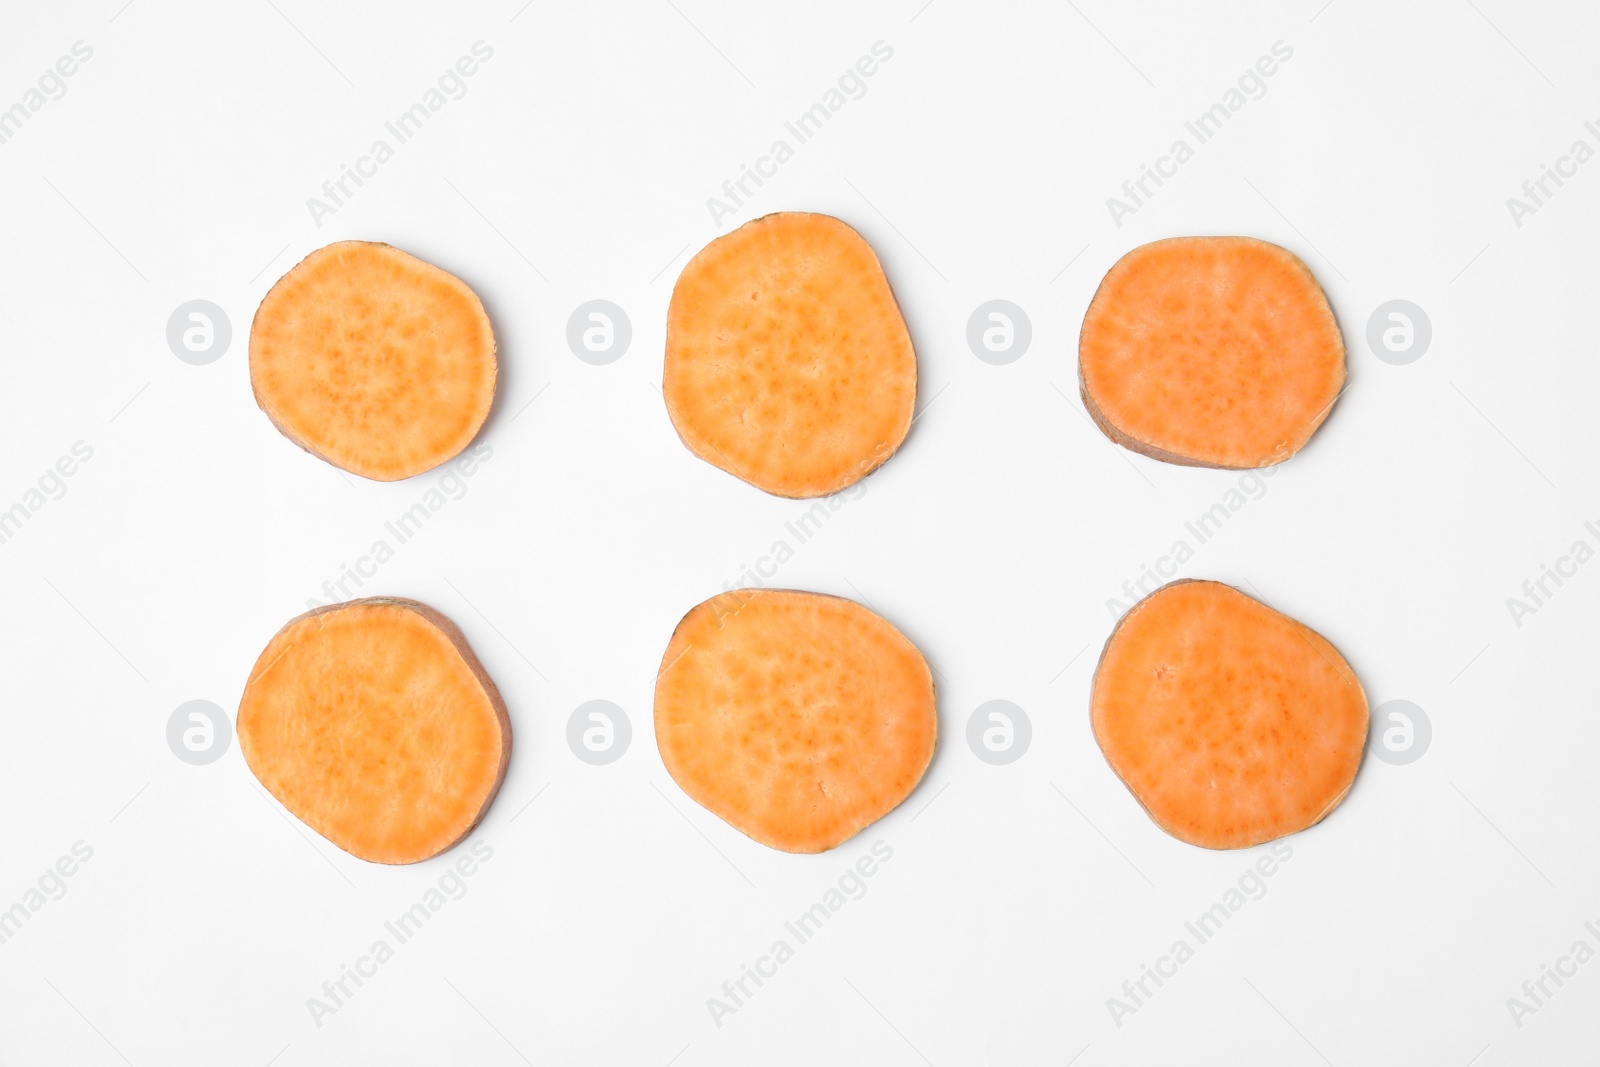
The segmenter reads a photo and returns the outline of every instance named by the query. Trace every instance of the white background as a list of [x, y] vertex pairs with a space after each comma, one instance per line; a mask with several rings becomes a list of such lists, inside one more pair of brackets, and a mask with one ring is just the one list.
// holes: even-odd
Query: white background
[[[1600, 11], [1577, 0], [1293, 3], [727, 2], [372, 4], [101, 2], [10, 7], [0, 39], [0, 108], [81, 39], [94, 55], [0, 152], [0, 507], [10, 507], [79, 439], [94, 455], [0, 552], [4, 741], [0, 748], [0, 909], [81, 839], [94, 854], [0, 951], [0, 1062], [98, 1064], [674, 1064], [1569, 1063], [1593, 1053], [1600, 963], [1591, 962], [1518, 1028], [1505, 1002], [1600, 920], [1594, 662], [1600, 564], [1591, 562], [1518, 628], [1505, 603], [1596, 521], [1593, 321], [1600, 162], [1590, 163], [1519, 229], [1505, 203], [1600, 118]], [[1412, 699], [1432, 718], [1433, 746], [1409, 767], [1368, 760], [1344, 806], [1293, 841], [1293, 859], [1146, 1005], [1116, 1026], [1107, 1005], [1257, 858], [1186, 847], [1157, 830], [1104, 764], [1087, 727], [1089, 675], [1112, 622], [1106, 603], [1241, 476], [1168, 466], [1114, 449], [1086, 420], [1076, 396], [1076, 330], [1100, 275], [1135, 244], [1186, 233], [1250, 233], [1294, 249], [1323, 280], [1347, 337], [1352, 385], [1319, 434], [1182, 571], [1251, 587], [1342, 649], [1373, 700]], [[790, 857], [750, 842], [686, 799], [662, 769], [649, 727], [654, 671], [678, 617], [757, 560], [804, 509], [725, 476], [680, 447], [657, 392], [669, 290], [689, 254], [737, 222], [782, 208], [831, 212], [856, 226], [879, 251], [918, 346], [922, 414], [904, 448], [779, 573], [777, 584], [864, 598], [918, 642], [938, 672], [941, 747], [908, 803], [833, 855]], [[167, 749], [166, 719], [182, 701], [207, 698], [230, 713], [263, 644], [437, 480], [368, 484], [298, 451], [253, 405], [246, 369], [248, 322], [267, 287], [309, 250], [344, 237], [388, 241], [459, 274], [484, 297], [500, 341], [502, 392], [482, 438], [494, 455], [362, 591], [418, 597], [456, 619], [506, 696], [517, 742], [503, 792], [472, 839], [494, 849], [468, 888], [319, 1028], [306, 1006], [461, 854], [406, 869], [366, 865], [322, 841], [262, 794], [237, 753], [194, 768]], [[1227, 127], [1119, 229], [1105, 203], [1280, 39], [1294, 54]], [[315, 226], [305, 204], [479, 39], [494, 57], [344, 208]], [[881, 39], [894, 57], [733, 219], [714, 225], [705, 203]], [[736, 1014], [714, 1025], [707, 1002], [879, 839], [894, 858]], [[571, 709], [599, 697], [627, 709], [634, 744], [614, 765], [584, 765], [564, 741]], [[971, 710], [997, 697], [1027, 709], [1033, 746], [1010, 767], [980, 763], [964, 741]], [[1371, 311], [1400, 297], [1432, 317], [1433, 347], [1409, 367], [1378, 362], [1363, 339]], [[609, 367], [580, 363], [564, 341], [568, 314], [595, 297], [628, 310], [633, 345]], [[964, 340], [968, 315], [993, 297], [1027, 309], [1033, 346], [1010, 366], [981, 363]], [[208, 367], [180, 363], [164, 339], [172, 309], [200, 297], [227, 310], [232, 347]]]

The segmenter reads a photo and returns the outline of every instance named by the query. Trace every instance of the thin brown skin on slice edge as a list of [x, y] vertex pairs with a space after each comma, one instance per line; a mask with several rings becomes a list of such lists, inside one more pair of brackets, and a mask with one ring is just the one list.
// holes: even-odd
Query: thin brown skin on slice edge
[[[1090, 418], [1103, 434], [1115, 444], [1143, 456], [1173, 465], [1209, 469], [1243, 471], [1265, 469], [1287, 462], [1309, 446], [1332, 413], [1348, 385], [1348, 348], [1337, 314], [1320, 281], [1303, 259], [1285, 247], [1257, 238], [1239, 235], [1194, 235], [1160, 239], [1132, 248], [1117, 260], [1101, 279], [1080, 324], [1078, 378], [1080, 397]], [[1266, 246], [1287, 256], [1299, 269], [1321, 300], [1344, 355], [1340, 385], [1333, 398], [1310, 424], [1300, 445], [1280, 459], [1256, 465], [1234, 465], [1215, 463], [1164, 449], [1134, 436], [1115, 424], [1094, 399], [1083, 369], [1081, 355], [1093, 311], [1099, 303], [1117, 266], [1130, 256], [1158, 245], [1193, 240], [1238, 240]]]
[[[311, 618], [358, 606], [396, 606], [415, 612], [444, 635], [480, 684], [494, 711], [499, 726], [500, 756], [497, 773], [477, 814], [459, 836], [429, 855], [402, 862], [393, 862], [361, 856], [318, 832], [318, 836], [358, 859], [387, 866], [410, 866], [449, 852], [468, 838], [483, 820], [496, 799], [508, 771], [513, 743], [513, 732], [508, 710], [496, 685], [471, 648], [464, 634], [453, 620], [424, 603], [405, 597], [379, 595], [316, 607], [303, 613], [283, 624], [268, 641], [262, 653], [270, 648], [282, 633]], [[245, 762], [252, 775], [295, 820], [312, 829], [259, 775], [246, 754]], [[246, 683], [246, 690], [271, 664], [262, 664], [258, 658]], [[241, 736], [242, 753], [246, 746]]]

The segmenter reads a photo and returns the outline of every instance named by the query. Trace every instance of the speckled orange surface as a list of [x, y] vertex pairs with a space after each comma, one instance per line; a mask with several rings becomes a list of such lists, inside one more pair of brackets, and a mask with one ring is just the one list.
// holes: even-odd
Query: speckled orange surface
[[1212, 581], [1181, 581], [1161, 588], [1135, 605], [1121, 620], [1106, 645], [1094, 677], [1091, 706], [1093, 732], [1110, 765], [1159, 826], [1183, 841], [1213, 849], [1245, 848], [1305, 829], [1321, 820], [1347, 794], [1361, 762], [1368, 730], [1368, 705], [1359, 681], [1337, 650], [1316, 632], [1229, 586]]
[[662, 390], [673, 425], [691, 451], [716, 466], [770, 493], [796, 498], [826, 495], [851, 485], [880, 465], [898, 448], [909, 430], [916, 397], [917, 367], [910, 335], [872, 247], [848, 225], [827, 215], [791, 212], [761, 217], [710, 243], [689, 262], [676, 283], [669, 310]]
[[445, 850], [465, 836], [486, 811], [502, 780], [510, 754], [510, 722], [498, 692], [451, 621], [424, 605], [396, 598], [371, 598], [320, 609], [289, 622], [260, 655], [240, 702], [236, 728], [242, 753], [254, 776], [293, 814], [337, 846], [365, 860], [394, 864], [418, 862]]
[[498, 371], [492, 329], [479, 299], [465, 283], [446, 272], [389, 245], [347, 240], [314, 251], [286, 274], [265, 296], [253, 321], [250, 339], [250, 375], [257, 402], [281, 432], [310, 452], [346, 470], [376, 480], [396, 480], [422, 473], [454, 457], [470, 443], [490, 412]]
[[656, 739], [667, 771], [690, 797], [758, 842], [789, 852], [816, 853], [836, 847], [901, 803], [917, 785], [933, 756], [937, 731], [933, 682], [927, 662], [917, 648], [886, 620], [852, 601], [818, 594], [778, 590], [739, 590], [698, 604], [679, 624], [667, 648], [655, 691]]
[[1304, 446], [1324, 420], [1344, 386], [1346, 371], [1343, 337], [1322, 288], [1303, 262], [1277, 245], [1246, 237], [1179, 237], [1141, 246], [1123, 256], [1106, 275], [1086, 312], [1080, 336], [1080, 384], [1087, 409], [1110, 438], [1126, 447], [1168, 462], [1235, 469], [1264, 467], [1286, 460]]

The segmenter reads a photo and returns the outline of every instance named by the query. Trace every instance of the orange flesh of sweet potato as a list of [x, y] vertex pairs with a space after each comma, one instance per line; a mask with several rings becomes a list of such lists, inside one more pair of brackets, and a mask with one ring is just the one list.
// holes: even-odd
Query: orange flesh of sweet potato
[[704, 460], [772, 494], [796, 498], [828, 495], [851, 485], [880, 465], [900, 446], [910, 428], [918, 372], [911, 339], [880, 264], [868, 243], [848, 225], [828, 215], [790, 212], [759, 218], [710, 243], [691, 260], [676, 282], [669, 309], [662, 389], [673, 425], [688, 448]]
[[289, 811], [334, 844], [360, 858], [390, 865], [429, 859], [460, 841], [482, 817], [500, 786], [510, 756], [510, 722], [500, 695], [453, 622], [422, 604], [398, 598], [375, 597], [322, 608], [292, 620], [272, 640], [258, 659], [240, 702], [237, 729], [241, 750], [251, 771]]
[[1257, 468], [1284, 462], [1308, 442], [1343, 389], [1346, 374], [1344, 345], [1336, 319], [1319, 284], [1304, 263], [1280, 246], [1246, 237], [1182, 237], [1149, 243], [1126, 254], [1108, 272], [1087, 310], [1080, 335], [1080, 385], [1086, 408], [1103, 431], [1123, 447], [1172, 463], [1233, 469]]
[[758, 842], [787, 852], [816, 853], [834, 848], [900, 804], [913, 790], [932, 759], [937, 729], [932, 676], [920, 651], [886, 620], [852, 601], [818, 594], [781, 590], [741, 590], [711, 598], [687, 613], [670, 640], [656, 688], [654, 729], [666, 770], [691, 798]]
[[250, 375], [257, 402], [280, 431], [308, 451], [345, 470], [379, 481], [397, 480], [422, 473], [454, 457], [469, 444], [487, 418], [494, 396], [497, 374], [494, 334], [480, 301], [468, 286], [447, 272], [385, 244], [347, 240], [312, 252], [273, 286], [257, 309], [250, 335]]
[[1244, 848], [1294, 833], [1317, 823], [1346, 796], [1360, 765], [1368, 729], [1368, 706], [1362, 687], [1343, 658], [1325, 639], [1302, 624], [1219, 582], [1185, 580], [1164, 586], [1135, 605], [1112, 631], [1095, 674], [1091, 699], [1093, 732], [1111, 767], [1159, 826], [1182, 841], [1212, 849]]

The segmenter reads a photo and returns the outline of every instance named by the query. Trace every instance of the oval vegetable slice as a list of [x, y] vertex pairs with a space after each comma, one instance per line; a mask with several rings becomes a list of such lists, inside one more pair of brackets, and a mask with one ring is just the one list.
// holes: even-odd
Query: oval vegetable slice
[[485, 814], [504, 777], [511, 749], [510, 721], [501, 696], [452, 621], [423, 604], [401, 598], [375, 597], [320, 608], [292, 620], [272, 639], [254, 666], [240, 703], [236, 724], [241, 750], [253, 774], [293, 814], [337, 846], [364, 860], [389, 864], [415, 863], [444, 851], [463, 839]]
[[1309, 441], [1342, 391], [1346, 375], [1345, 350], [1338, 324], [1320, 285], [1305, 264], [1284, 248], [1248, 237], [1179, 237], [1146, 244], [1124, 255], [1106, 275], [1087, 310], [1080, 335], [1080, 387], [1087, 410], [1108, 438], [1128, 449], [1175, 464], [1233, 469], [1257, 468], [1285, 462]]
[[1368, 704], [1361, 686], [1345, 659], [1318, 633], [1225, 584], [1185, 579], [1160, 588], [1127, 611], [1108, 640], [1095, 673], [1091, 699], [1093, 732], [1109, 764], [1159, 826], [1182, 841], [1212, 849], [1244, 848], [1303, 830], [1324, 818], [1347, 794], [1361, 762], [1368, 729]]
[[937, 729], [932, 676], [921, 652], [888, 621], [850, 600], [818, 594], [783, 590], [739, 590], [704, 601], [683, 618], [669, 642], [655, 691], [655, 728], [658, 747], [669, 774], [691, 798], [756, 841], [787, 852], [816, 853], [836, 847], [901, 803], [919, 782], [934, 752]]
[[486, 420], [495, 394], [497, 366], [492, 328], [479, 299], [467, 285], [449, 273], [386, 244], [346, 240], [312, 252], [273, 286], [257, 309], [250, 335], [250, 376], [256, 399], [278, 430], [307, 451], [343, 469], [374, 480], [391, 481], [418, 475], [453, 458], [469, 444]]
[[669, 308], [662, 389], [670, 417], [683, 443], [700, 458], [770, 493], [795, 499], [832, 494], [862, 479], [897, 450], [910, 428], [918, 373], [911, 338], [875, 253], [857, 232], [836, 218], [821, 214], [790, 212], [765, 216], [711, 242], [688, 263], [676, 283]]

